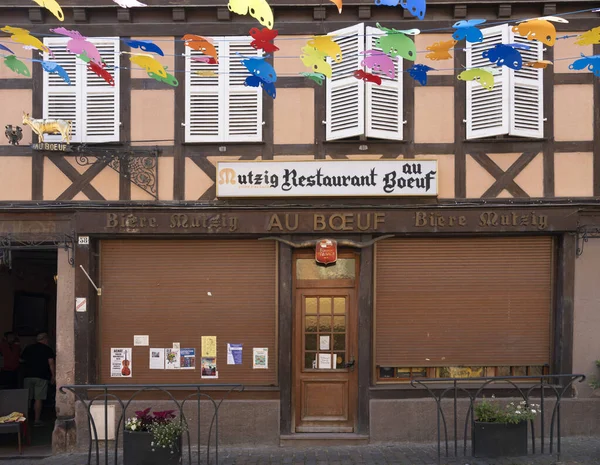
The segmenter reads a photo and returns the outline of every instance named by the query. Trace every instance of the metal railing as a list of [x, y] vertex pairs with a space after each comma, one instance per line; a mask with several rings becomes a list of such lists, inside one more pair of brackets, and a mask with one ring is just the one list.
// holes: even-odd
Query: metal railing
[[[415, 379], [411, 381], [411, 386], [425, 388], [430, 396], [435, 400], [437, 412], [437, 445], [438, 465], [442, 460], [442, 442], [445, 442], [445, 458], [451, 457], [449, 443], [454, 442], [454, 457], [459, 457], [459, 419], [461, 415], [458, 407], [459, 399], [467, 399], [469, 403], [464, 419], [462, 455], [467, 456], [467, 443], [472, 434], [475, 422], [474, 407], [476, 401], [495, 393], [497, 397], [520, 398], [529, 404], [534, 400], [540, 405], [540, 445], [539, 454], [546, 454], [546, 437], [547, 402], [555, 402], [548, 410], [551, 411], [548, 454], [556, 453], [557, 461], [560, 461], [561, 447], [561, 402], [565, 394], [570, 392], [572, 386], [575, 381], [584, 382], [585, 374], [564, 374], [558, 375], [461, 378]], [[442, 404], [444, 400], [452, 400], [453, 437], [449, 438], [447, 417]], [[536, 455], [536, 437], [535, 420], [530, 420], [531, 452]], [[470, 456], [474, 455], [474, 446], [471, 440]]]
[[[210, 424], [206, 446], [206, 464], [211, 464], [211, 446], [215, 460], [213, 463], [219, 464], [219, 408], [232, 392], [241, 392], [245, 389], [243, 385], [222, 384], [159, 384], [151, 385], [129, 384], [120, 384], [116, 385], [67, 385], [60, 387], [59, 391], [63, 394], [72, 393], [75, 397], [86, 409], [89, 427], [88, 465], [92, 465], [92, 457], [95, 442], [95, 465], [100, 465], [101, 456], [96, 423], [91, 411], [93, 405], [104, 405], [104, 453], [103, 461], [105, 465], [109, 465], [111, 455], [108, 438], [109, 428], [108, 405], [120, 405], [121, 413], [116, 422], [114, 445], [114, 465], [119, 465], [119, 433], [124, 432], [128, 409], [131, 403], [143, 393], [154, 392], [166, 395], [167, 400], [175, 404], [175, 410], [179, 415], [179, 421], [185, 423], [185, 428], [182, 452], [183, 463], [191, 465], [201, 463], [201, 415], [209, 406]], [[184, 412], [184, 407], [195, 402], [197, 415], [197, 461], [193, 462], [192, 444], [188, 420]], [[222, 393], [217, 400], [205, 392], [207, 391]], [[181, 392], [186, 395], [181, 399], [177, 400], [173, 392]], [[148, 406], [152, 408], [152, 404], [156, 399], [144, 399]], [[118, 393], [127, 394], [127, 401], [121, 398]], [[186, 393], [193, 390], [191, 394]], [[185, 459], [187, 454], [187, 463]]]

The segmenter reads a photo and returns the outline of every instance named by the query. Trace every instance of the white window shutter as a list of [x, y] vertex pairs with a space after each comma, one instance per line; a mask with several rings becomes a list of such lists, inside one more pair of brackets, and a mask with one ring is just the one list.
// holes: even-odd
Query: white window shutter
[[119, 38], [95, 39], [87, 39], [95, 45], [106, 65], [106, 69], [114, 78], [114, 86], [109, 85], [105, 80], [87, 69], [86, 65], [80, 64], [82, 79], [85, 85], [82, 89], [81, 101], [84, 125], [81, 136], [81, 141], [89, 143], [116, 142], [120, 140], [120, 67], [120, 42]]
[[[403, 61], [401, 57], [394, 58], [396, 70], [396, 75], [393, 80], [383, 73], [377, 73], [382, 79], [381, 85], [369, 82], [365, 83], [366, 91], [366, 101], [365, 105], [366, 121], [365, 135], [369, 137], [396, 140], [403, 140]], [[384, 35], [383, 31], [373, 27], [366, 27], [366, 49], [380, 50], [375, 45], [378, 37]], [[369, 68], [364, 70], [373, 73]]]
[[467, 139], [473, 139], [508, 134], [509, 130], [509, 68], [502, 66], [498, 67], [482, 56], [482, 52], [497, 44], [508, 43], [509, 37], [509, 25], [501, 25], [483, 29], [484, 40], [480, 43], [467, 43], [466, 52], [466, 68], [485, 67], [495, 70], [493, 91], [488, 90], [475, 81], [466, 81], [467, 103], [466, 101]]
[[[54, 61], [64, 68], [71, 80], [71, 86], [55, 73], [51, 74], [43, 70], [43, 115], [31, 115], [31, 118], [60, 119], [72, 122], [72, 142], [80, 142], [80, 137], [81, 107], [78, 103], [78, 90], [81, 83], [81, 77], [78, 69], [82, 66], [83, 62], [77, 59], [76, 56], [66, 50], [67, 38], [45, 38], [43, 43], [52, 50], [54, 56], [52, 57], [45, 53], [42, 59]], [[62, 138], [58, 135], [44, 135], [44, 140], [48, 142], [60, 142]]]
[[252, 37], [239, 37], [235, 38], [229, 37], [226, 42], [227, 50], [227, 55], [222, 64], [227, 67], [223, 74], [225, 83], [222, 87], [222, 92], [224, 116], [223, 122], [225, 135], [224, 142], [262, 142], [262, 113], [263, 91], [262, 87], [256, 87], [245, 86], [244, 82], [250, 74], [245, 66], [241, 63], [242, 57], [262, 56], [262, 50], [256, 50], [250, 46]]
[[364, 82], [355, 78], [352, 74], [357, 70], [362, 69], [360, 63], [364, 57], [363, 53], [365, 42], [364, 34], [365, 28], [363, 23], [354, 26], [335, 31], [329, 34], [335, 36], [334, 41], [340, 45], [343, 57], [341, 63], [336, 63], [329, 59], [332, 66], [332, 77], [327, 79], [326, 90], [326, 140], [334, 140], [363, 135], [365, 126], [365, 109]]
[[[209, 64], [192, 60], [191, 58], [207, 56], [186, 46], [186, 79], [185, 136], [186, 142], [220, 142], [224, 137], [221, 127], [223, 109], [219, 102], [220, 88], [226, 85], [226, 76], [220, 73], [219, 64]], [[212, 41], [219, 55], [220, 64], [227, 59], [222, 38], [216, 37]], [[214, 73], [214, 75], [201, 76], [196, 73], [200, 71], [207, 74]]]
[[[543, 70], [524, 66], [519, 70], [510, 70], [510, 103], [509, 107], [510, 115], [510, 126], [509, 131], [510, 135], [534, 138], [543, 138], [544, 129], [543, 114]], [[531, 41], [522, 36], [514, 34], [510, 29], [509, 43], [520, 43], [530, 46], [530, 50], [519, 50], [523, 59], [523, 63], [543, 60], [543, 43], [536, 41]]]

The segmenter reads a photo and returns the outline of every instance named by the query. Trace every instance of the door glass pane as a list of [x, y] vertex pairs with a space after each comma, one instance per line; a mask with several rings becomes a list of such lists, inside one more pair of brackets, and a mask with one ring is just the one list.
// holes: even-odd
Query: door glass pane
[[317, 335], [315, 334], [306, 334], [305, 337], [305, 349], [308, 350], [317, 350]]
[[308, 332], [317, 332], [317, 317], [315, 316], [307, 316], [305, 319], [306, 323], [305, 324], [305, 331]]
[[334, 298], [334, 313], [337, 314], [345, 314], [346, 308], [346, 299], [342, 297], [337, 297], [339, 298]]
[[339, 352], [334, 355], [336, 355], [336, 359], [337, 369], [345, 369], [344, 365], [346, 362], [345, 353], [343, 352]]
[[322, 316], [323, 314], [327, 315], [330, 315], [332, 311], [332, 299], [330, 298], [320, 298], [319, 301], [319, 312]]
[[334, 337], [334, 345], [333, 347], [334, 351], [339, 350], [345, 350], [345, 334], [335, 334]]
[[336, 263], [332, 265], [325, 266], [317, 264], [314, 259], [297, 259], [296, 264], [296, 278], [303, 280], [345, 279], [355, 279], [355, 259], [350, 259], [338, 259]]
[[316, 315], [317, 313], [317, 298], [306, 298], [305, 301], [305, 305], [306, 309], [305, 310], [307, 315]]
[[319, 332], [331, 332], [331, 328], [332, 318], [331, 316], [320, 316], [319, 319]]
[[316, 362], [315, 364], [316, 358], [316, 353], [314, 352], [306, 352], [305, 355], [305, 363], [304, 368], [307, 369], [312, 369], [316, 368]]
[[334, 324], [333, 331], [336, 332], [345, 332], [345, 317], [343, 316], [336, 316], [333, 318]]

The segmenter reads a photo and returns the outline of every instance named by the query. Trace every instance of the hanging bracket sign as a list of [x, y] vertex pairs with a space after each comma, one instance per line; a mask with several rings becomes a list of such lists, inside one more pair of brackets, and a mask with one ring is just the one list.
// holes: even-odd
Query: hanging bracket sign
[[326, 265], [335, 263], [337, 260], [337, 241], [329, 239], [324, 239], [317, 242], [315, 249], [315, 258], [316, 262], [322, 264]]

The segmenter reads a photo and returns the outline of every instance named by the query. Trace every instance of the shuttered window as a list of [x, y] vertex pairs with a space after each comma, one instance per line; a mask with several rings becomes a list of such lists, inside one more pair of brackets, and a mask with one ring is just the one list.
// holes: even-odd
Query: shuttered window
[[550, 363], [553, 253], [553, 240], [549, 237], [505, 237], [501, 238], [396, 239], [379, 242], [376, 253], [375, 358], [377, 367], [443, 367], [542, 366]]
[[[276, 248], [274, 244], [252, 240], [185, 240], [109, 240], [101, 242], [101, 282], [102, 292], [99, 311], [98, 351], [100, 360], [98, 380], [102, 383], [158, 384], [163, 383], [241, 383], [245, 385], [276, 385], [277, 352], [276, 347], [277, 322], [276, 291]], [[162, 370], [149, 368], [149, 348], [172, 348], [175, 341], [182, 347], [195, 349], [196, 369]], [[218, 379], [201, 379], [201, 336], [215, 336], [217, 341], [216, 363], [218, 371]], [[132, 348], [132, 378], [111, 378], [110, 348]], [[253, 369], [252, 356], [254, 348], [268, 348], [268, 369]], [[227, 365], [227, 343], [243, 345], [241, 365]], [[133, 346], [134, 335], [148, 335], [150, 346]], [[208, 217], [203, 219], [189, 218], [190, 222], [209, 221]]]
[[250, 47], [251, 37], [215, 37], [211, 39], [219, 55], [219, 64], [210, 64], [195, 60], [206, 55], [186, 47], [186, 108], [185, 133], [187, 142], [262, 142], [262, 106], [263, 92], [262, 88], [246, 87], [243, 82], [250, 74], [241, 62], [242, 56], [260, 56], [262, 51]]
[[395, 78], [391, 79], [383, 74], [375, 73], [383, 79], [380, 85], [356, 79], [352, 73], [360, 69], [373, 74], [373, 70], [359, 65], [365, 59], [364, 50], [380, 50], [375, 47], [376, 39], [383, 34], [378, 28], [366, 27], [361, 23], [354, 26], [335, 31], [330, 34], [342, 49], [343, 60], [338, 64], [329, 59], [332, 66], [332, 78], [327, 80], [327, 94], [326, 108], [327, 112], [326, 133], [327, 140], [335, 140], [365, 135], [374, 138], [396, 140], [401, 140], [403, 131], [403, 107], [402, 92], [403, 64], [401, 57], [395, 58], [396, 74]]
[[524, 67], [520, 70], [516, 71], [504, 66], [493, 65], [488, 58], [482, 58], [482, 52], [498, 44], [521, 43], [530, 46], [530, 50], [519, 50], [524, 63], [543, 59], [543, 43], [529, 40], [513, 33], [509, 25], [501, 25], [483, 29], [484, 41], [480, 43], [467, 43], [467, 68], [482, 67], [492, 69], [495, 73], [493, 90], [489, 91], [476, 82], [470, 81], [466, 83], [467, 95], [467, 140], [502, 135], [508, 135], [535, 138], [543, 138], [543, 69]]
[[[72, 125], [72, 142], [87, 143], [118, 142], [120, 138], [120, 110], [119, 93], [120, 85], [119, 72], [113, 68], [119, 65], [119, 38], [92, 39], [87, 39], [96, 46], [110, 74], [114, 76], [115, 86], [111, 86], [93, 72], [88, 71], [85, 63], [67, 50], [68, 38], [45, 38], [44, 43], [53, 51], [54, 57], [44, 53], [44, 59], [56, 62], [66, 70], [71, 80], [71, 85], [66, 84], [57, 74], [43, 73], [44, 98], [43, 109], [43, 118], [70, 120]], [[52, 142], [61, 140], [60, 134], [44, 136], [45, 141]]]

